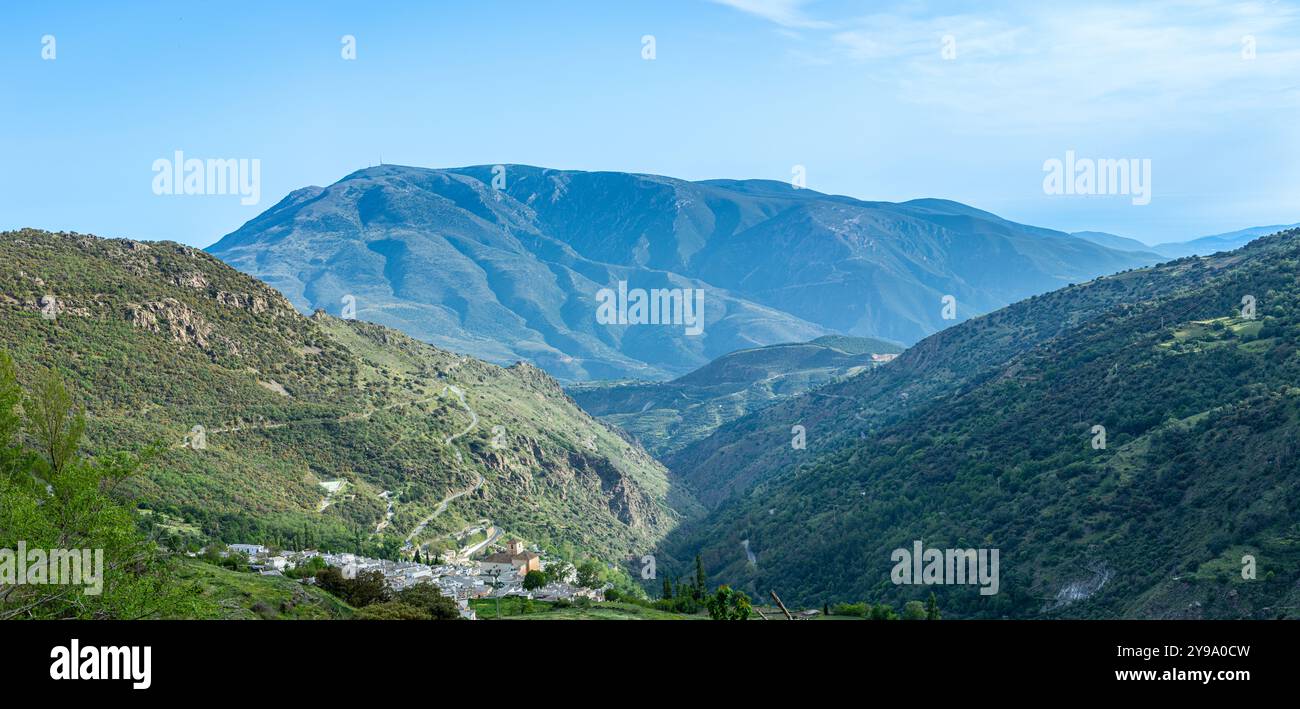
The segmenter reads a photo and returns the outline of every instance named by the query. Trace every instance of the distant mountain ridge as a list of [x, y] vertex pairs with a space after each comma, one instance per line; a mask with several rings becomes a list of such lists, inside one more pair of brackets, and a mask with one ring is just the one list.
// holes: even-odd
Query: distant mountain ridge
[[1154, 254], [1166, 259], [1207, 255], [1223, 251], [1232, 251], [1245, 245], [1259, 237], [1300, 227], [1300, 223], [1294, 224], [1252, 227], [1226, 233], [1201, 237], [1179, 242], [1166, 242], [1150, 246], [1138, 240], [1103, 232], [1090, 231], [1076, 232], [1071, 235], [1117, 250]]
[[[1055, 231], [1014, 223], [965, 205], [931, 198], [902, 203], [868, 202], [761, 180], [687, 181], [652, 175], [554, 170], [520, 165], [480, 166], [441, 170], [385, 165], [356, 171], [331, 186], [299, 189], [207, 250], [280, 290], [303, 312], [321, 308], [337, 314], [353, 302], [358, 317], [398, 328], [426, 342], [500, 363], [525, 359], [564, 379], [670, 379], [737, 350], [840, 333], [909, 343], [953, 323], [943, 317], [943, 296], [955, 297], [957, 321], [1060, 286], [1151, 263], [1151, 257], [1117, 251]], [[606, 325], [596, 322], [597, 293], [622, 281], [640, 289], [704, 289], [705, 331], [696, 337], [664, 325]]]
[[787, 343], [729, 353], [688, 374], [668, 382], [624, 382], [577, 384], [566, 390], [584, 410], [631, 433], [656, 457], [668, 455], [707, 436], [717, 427], [776, 402], [810, 390], [840, 377], [849, 376], [887, 361], [903, 349], [897, 345], [879, 340], [844, 336], [827, 336], [805, 343]]

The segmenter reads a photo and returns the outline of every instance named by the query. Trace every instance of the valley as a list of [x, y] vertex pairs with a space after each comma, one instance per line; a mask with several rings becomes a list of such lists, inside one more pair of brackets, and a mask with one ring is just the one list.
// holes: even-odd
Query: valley
[[[691, 576], [693, 558], [708, 578], [693, 589], [726, 583], [757, 599], [777, 590], [794, 609], [864, 602], [885, 618], [934, 594], [950, 617], [1269, 617], [1293, 606], [1294, 526], [1284, 514], [1296, 496], [1294, 432], [1300, 413], [1293, 385], [1298, 324], [1292, 273], [1300, 258], [1300, 231], [1265, 236], [1236, 251], [1190, 257], [1093, 278], [963, 320], [908, 347], [878, 338], [840, 334], [734, 349], [674, 378], [562, 382], [526, 361], [503, 367], [439, 348], [382, 325], [300, 309], [273, 289], [200, 251], [174, 244], [25, 230], [0, 234], [0, 252], [13, 266], [0, 274], [1, 349], [13, 356], [21, 380], [52, 367], [64, 373], [86, 413], [89, 450], [157, 447], [149, 464], [116, 491], [164, 547], [181, 551], [221, 542], [352, 555], [405, 574], [433, 554], [477, 564], [509, 535], [524, 536], [552, 559], [602, 567], [616, 598], [634, 606], [661, 591], [657, 575], [633, 581], [647, 558], [667, 580]], [[890, 582], [890, 550], [924, 546], [1000, 552], [1002, 574], [980, 590]], [[1236, 557], [1258, 560], [1264, 580], [1244, 585], [1231, 579]], [[665, 594], [658, 611], [699, 613], [702, 596], [671, 602]], [[925, 202], [912, 209], [960, 211]]]
[[[405, 542], [431, 541], [482, 517], [548, 545], [611, 560], [645, 552], [676, 520], [666, 473], [652, 457], [571, 404], [553, 379], [527, 364], [504, 368], [445, 352], [374, 324], [298, 314], [274, 291], [194, 249], [173, 244], [103, 240], [83, 235], [25, 231], [0, 234], [0, 254], [8, 265], [0, 276], [0, 348], [12, 354], [24, 379], [45, 366], [68, 372], [71, 387], [87, 410], [91, 449], [164, 444], [153, 465], [121, 491], [143, 508], [184, 521], [202, 536], [169, 538], [166, 543], [184, 548], [205, 539], [366, 549], [377, 554], [396, 554]], [[347, 489], [322, 508], [320, 481], [346, 481]], [[59, 294], [56, 318], [41, 317], [39, 300], [50, 291]]]

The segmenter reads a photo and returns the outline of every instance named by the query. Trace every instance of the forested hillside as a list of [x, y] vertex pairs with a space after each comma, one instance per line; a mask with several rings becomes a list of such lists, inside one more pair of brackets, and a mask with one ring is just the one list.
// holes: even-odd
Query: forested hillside
[[[717, 507], [708, 519], [674, 536], [665, 547], [671, 557], [685, 559], [698, 550], [719, 576], [755, 592], [777, 587], [797, 602], [919, 599], [934, 589], [952, 616], [1293, 617], [1299, 598], [1300, 526], [1293, 513], [1300, 504], [1300, 230], [1258, 240], [1238, 251], [1126, 272], [1039, 296], [927, 338], [888, 365], [736, 421], [672, 459], [672, 468]], [[1001, 553], [1001, 593], [984, 597], [972, 586], [909, 586], [890, 583], [890, 551], [921, 539], [929, 547], [998, 548]], [[790, 427], [798, 423], [809, 429], [806, 450], [791, 449]], [[1246, 555], [1258, 560], [1257, 579], [1241, 578]]]
[[633, 434], [652, 454], [662, 458], [708, 435], [719, 426], [777, 402], [872, 367], [903, 349], [898, 345], [880, 340], [842, 336], [825, 336], [806, 343], [793, 343], [741, 350], [723, 356], [693, 372], [668, 382], [598, 382], [568, 386], [567, 391], [584, 410]]
[[162, 453], [117, 492], [134, 500], [178, 544], [188, 538], [392, 552], [416, 531], [415, 541], [434, 539], [482, 518], [541, 543], [613, 560], [642, 553], [675, 524], [665, 470], [644, 451], [576, 407], [553, 379], [528, 364], [505, 368], [446, 352], [377, 325], [298, 313], [281, 294], [199, 250], [168, 242], [146, 243], [25, 229], [0, 235], [0, 347], [14, 356], [21, 381], [32, 381], [39, 369], [57, 368], [88, 413], [91, 452], [160, 444]]

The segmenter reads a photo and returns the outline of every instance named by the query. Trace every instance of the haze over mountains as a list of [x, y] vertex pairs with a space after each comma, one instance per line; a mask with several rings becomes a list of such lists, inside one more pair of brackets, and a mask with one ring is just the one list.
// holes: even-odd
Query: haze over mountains
[[1300, 226], [1300, 224], [1279, 225], [1252, 227], [1225, 233], [1195, 238], [1186, 241], [1162, 243], [1150, 246], [1138, 240], [1103, 232], [1088, 231], [1072, 233], [1073, 235], [1116, 250], [1154, 254], [1166, 259], [1206, 255], [1237, 249], [1262, 236], [1276, 233]]
[[[958, 321], [1061, 286], [1151, 263], [1159, 257], [1111, 249], [1061, 232], [1014, 223], [956, 202], [928, 199], [900, 203], [868, 202], [761, 180], [684, 181], [667, 177], [610, 172], [577, 172], [513, 165], [438, 170], [386, 165], [357, 171], [328, 187], [302, 188], [207, 250], [278, 289], [300, 310], [340, 313], [350, 295], [358, 318], [395, 327], [424, 341], [500, 363], [525, 359], [564, 379], [672, 379], [736, 350], [839, 334], [879, 338], [908, 344], [953, 323], [943, 318], [943, 297], [954, 296]], [[624, 280], [630, 288], [704, 289], [705, 332], [692, 337], [679, 325], [607, 325], [596, 322], [597, 293]]]

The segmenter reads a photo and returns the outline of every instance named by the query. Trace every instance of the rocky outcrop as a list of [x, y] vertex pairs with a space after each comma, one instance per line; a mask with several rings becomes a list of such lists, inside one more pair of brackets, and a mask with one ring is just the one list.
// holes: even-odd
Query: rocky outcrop
[[140, 304], [128, 304], [124, 318], [134, 326], [155, 333], [168, 335], [174, 341], [198, 346], [206, 351], [211, 345], [215, 328], [198, 313], [174, 298], [166, 298], [160, 301], [153, 301]]

